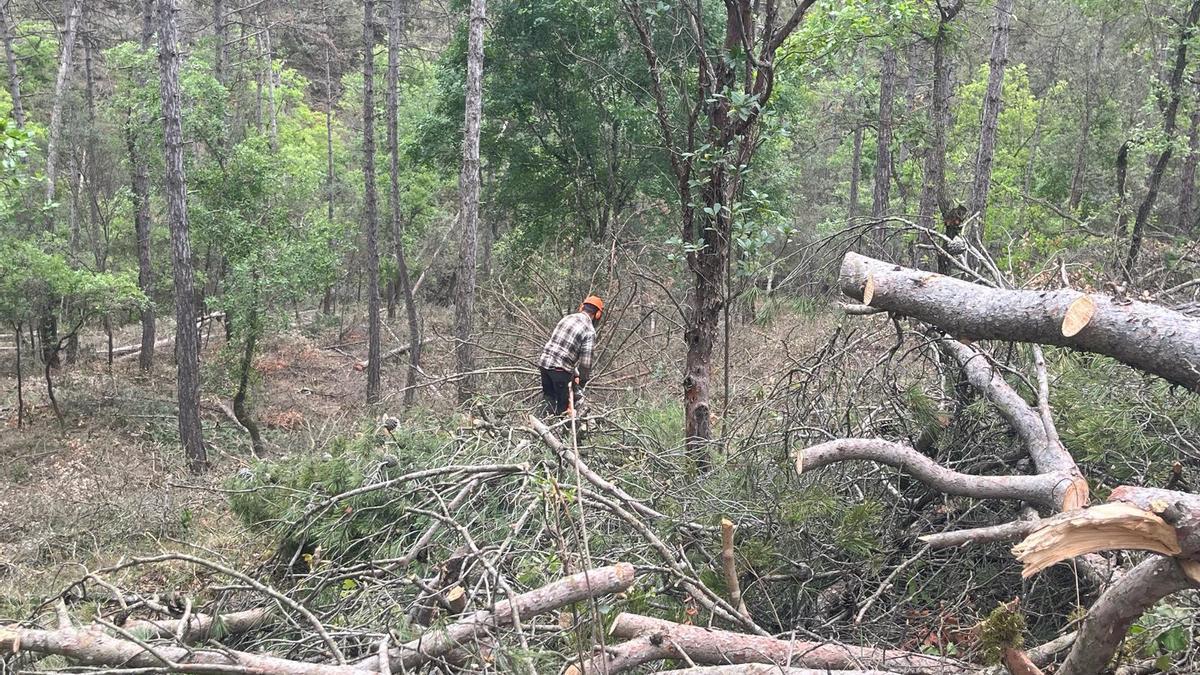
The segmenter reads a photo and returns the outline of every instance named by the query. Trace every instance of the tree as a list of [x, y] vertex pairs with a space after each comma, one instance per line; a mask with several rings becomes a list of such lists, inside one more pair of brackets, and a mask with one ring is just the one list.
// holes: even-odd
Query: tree
[[400, 160], [398, 98], [400, 54], [400, 43], [403, 34], [404, 0], [392, 0], [389, 21], [388, 72], [387, 76], [388, 96], [388, 147], [390, 162], [390, 181], [389, 204], [397, 267], [397, 280], [403, 293], [408, 324], [410, 345], [408, 374], [405, 386], [404, 405], [411, 406], [415, 401], [416, 387], [419, 370], [421, 345], [420, 324], [404, 251], [404, 230], [401, 215], [399, 166]]
[[[148, 299], [152, 296], [154, 283], [154, 272], [152, 263], [150, 185], [149, 168], [146, 156], [144, 131], [150, 122], [143, 106], [134, 101], [130, 101], [126, 110], [124, 132], [131, 170], [135, 228], [138, 256], [139, 286]], [[154, 307], [148, 302], [141, 311], [141, 345], [139, 355], [139, 368], [147, 373], [153, 366], [156, 332], [156, 321]], [[143, 55], [149, 53], [153, 39], [153, 24], [154, 0], [143, 0], [140, 49]], [[136, 89], [141, 89], [145, 84], [143, 76], [137, 75]]]
[[178, 416], [180, 438], [192, 472], [202, 472], [207, 464], [207, 455], [202, 436], [200, 413], [199, 348], [196, 320], [193, 268], [187, 205], [187, 192], [184, 162], [182, 93], [180, 83], [181, 56], [176, 16], [178, 12], [177, 0], [158, 0], [158, 19], [160, 82], [164, 136], [165, 177], [168, 225], [170, 230], [175, 301]]
[[893, 108], [896, 77], [896, 54], [895, 47], [889, 44], [883, 48], [877, 128], [877, 146], [873, 195], [872, 218], [882, 219], [887, 214], [892, 176], [892, 157], [891, 148], [893, 132]]
[[947, 147], [947, 135], [951, 122], [950, 97], [951, 63], [946, 54], [952, 22], [964, 6], [964, 0], [956, 0], [952, 5], [945, 5], [939, 0], [935, 4], [937, 15], [937, 26], [931, 39], [932, 47], [932, 88], [930, 98], [928, 143], [925, 150], [922, 187], [919, 203], [918, 225], [928, 230], [934, 229], [935, 212], [941, 215], [948, 236], [954, 237], [958, 231], [952, 231], [949, 217], [952, 209], [946, 194], [945, 167]]
[[[734, 204], [744, 188], [744, 174], [758, 146], [757, 132], [774, 90], [778, 50], [801, 23], [814, 0], [803, 0], [784, 16], [773, 3], [755, 6], [748, 0], [731, 1], [725, 4], [723, 39], [708, 39], [709, 20], [689, 4], [668, 12], [647, 8], [636, 0], [622, 0], [625, 16], [635, 30], [648, 70], [648, 81], [660, 134], [659, 143], [669, 161], [678, 199], [680, 231], [692, 280], [684, 336], [687, 349], [683, 380], [685, 437], [688, 448], [704, 467], [703, 446], [712, 437], [712, 360], [725, 293], [724, 286], [732, 244]], [[694, 55], [677, 55], [683, 61], [664, 64], [660, 57], [660, 32], [687, 35]], [[696, 87], [671, 88], [663, 79], [674, 74], [677, 65], [682, 72], [695, 68]], [[689, 91], [672, 104], [670, 91]], [[673, 18], [673, 25], [662, 25]]]
[[480, 181], [480, 132], [482, 113], [483, 46], [486, 17], [486, 0], [471, 0], [468, 29], [468, 51], [462, 163], [459, 183], [461, 230], [459, 271], [455, 289], [455, 309], [456, 365], [462, 376], [457, 386], [459, 402], [467, 401], [472, 395], [474, 378], [466, 374], [474, 369], [474, 354], [472, 339], [477, 261]]
[[17, 63], [13, 49], [13, 39], [11, 31], [7, 3], [0, 6], [0, 37], [3, 41], [7, 68], [7, 82], [13, 108], [12, 112], [14, 119], [19, 126], [24, 127], [25, 121]]
[[1195, 34], [1198, 20], [1200, 20], [1200, 0], [1196, 0], [1191, 3], [1186, 17], [1179, 27], [1179, 35], [1175, 49], [1173, 63], [1164, 83], [1164, 90], [1159, 93], [1157, 102], [1162, 116], [1161, 126], [1164, 144], [1153, 164], [1146, 182], [1146, 192], [1138, 209], [1132, 230], [1129, 234], [1129, 246], [1120, 269], [1127, 280], [1133, 281], [1133, 270], [1139, 255], [1146, 227], [1150, 219], [1166, 168], [1173, 154], [1179, 108], [1182, 95], [1182, 84], [1187, 65], [1188, 46]]
[[366, 244], [366, 265], [368, 285], [368, 350], [366, 400], [368, 404], [378, 403], [380, 397], [380, 374], [381, 364], [379, 271], [377, 193], [375, 174], [374, 81], [375, 13], [374, 0], [365, 0], [363, 26], [363, 145], [364, 225]]
[[989, 72], [987, 88], [981, 113], [981, 125], [979, 145], [975, 160], [974, 177], [967, 204], [967, 216], [977, 218], [978, 244], [982, 247], [986, 241], [986, 214], [988, 197], [992, 178], [992, 166], [995, 153], [999, 115], [1002, 104], [1005, 71], [1008, 61], [1009, 34], [1013, 8], [1013, 0], [996, 0], [992, 44], [989, 59]]

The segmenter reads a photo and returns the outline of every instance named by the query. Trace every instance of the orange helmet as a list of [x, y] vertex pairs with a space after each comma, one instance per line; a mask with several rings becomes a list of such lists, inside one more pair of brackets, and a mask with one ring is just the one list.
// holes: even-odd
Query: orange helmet
[[595, 317], [598, 321], [600, 319], [603, 313], [604, 303], [602, 299], [594, 295], [590, 295], [584, 299], [579, 308], [579, 311], [583, 311], [584, 305], [590, 304], [596, 307], [597, 311]]

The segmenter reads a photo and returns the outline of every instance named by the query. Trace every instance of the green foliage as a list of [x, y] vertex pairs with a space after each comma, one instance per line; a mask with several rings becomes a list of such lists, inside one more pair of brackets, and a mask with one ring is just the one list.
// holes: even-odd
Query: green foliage
[[379, 436], [373, 432], [336, 440], [325, 453], [293, 457], [274, 462], [260, 462], [247, 474], [240, 474], [230, 480], [229, 487], [238, 491], [230, 496], [230, 508], [248, 527], [269, 533], [278, 538], [281, 554], [286, 560], [301, 546], [311, 553], [319, 546], [325, 556], [345, 561], [380, 553], [382, 549], [401, 551], [413, 541], [427, 523], [424, 517], [411, 515], [405, 508], [413, 504], [410, 497], [387, 490], [375, 490], [343, 500], [317, 513], [306, 528], [296, 528], [320, 500], [375, 482], [404, 474], [433, 460], [448, 441], [445, 437], [407, 429], [402, 426], [389, 436]]
[[51, 298], [56, 299], [66, 325], [77, 325], [90, 315], [107, 314], [138, 308], [146, 302], [133, 277], [127, 274], [102, 273], [73, 268], [63, 255], [45, 250], [34, 242], [7, 239], [0, 241], [0, 317], [11, 326], [23, 324], [42, 311]]
[[857, 559], [869, 557], [878, 550], [880, 528], [883, 523], [884, 511], [881, 502], [869, 500], [853, 504], [846, 504], [824, 488], [814, 486], [806, 490], [791, 503], [785, 506], [783, 516], [790, 523], [800, 526], [808, 526], [815, 530], [827, 530], [829, 534], [828, 543], [847, 555]]
[[1176, 390], [1160, 380], [1147, 379], [1116, 362], [1100, 357], [1062, 353], [1053, 365], [1056, 381], [1051, 390], [1051, 402], [1062, 440], [1084, 467], [1100, 467], [1111, 481], [1156, 485], [1166, 480], [1172, 463], [1183, 459], [1178, 448], [1178, 437], [1193, 438], [1200, 432], [1200, 402], [1185, 392]]

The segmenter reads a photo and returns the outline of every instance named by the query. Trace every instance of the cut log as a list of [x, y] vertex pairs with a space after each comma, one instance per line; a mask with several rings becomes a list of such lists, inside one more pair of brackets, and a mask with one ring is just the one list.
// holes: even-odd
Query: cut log
[[995, 289], [946, 276], [904, 267], [848, 252], [841, 265], [839, 285], [844, 294], [861, 302], [867, 277], [872, 279], [871, 307], [918, 319], [953, 335], [974, 340], [989, 339], [1055, 345], [1112, 357], [1124, 363], [1200, 393], [1200, 320], [1154, 304], [1120, 300], [1099, 294], [1089, 294], [1096, 307], [1089, 321], [1075, 335], [1063, 335], [1063, 321], [1071, 304], [1084, 294], [1072, 289], [1033, 291]]
[[[389, 650], [390, 665], [393, 672], [409, 672], [422, 664], [446, 654], [481, 634], [493, 629], [512, 624], [516, 616], [525, 619], [591, 598], [627, 590], [635, 580], [635, 569], [625, 562], [576, 574], [539, 588], [498, 602], [491, 611], [478, 611], [442, 628], [431, 629], [418, 638]], [[362, 668], [371, 668], [371, 663], [377, 662], [377, 657], [373, 655], [358, 664]]]
[[1062, 514], [1039, 522], [1039, 527], [1013, 548], [1013, 554], [1025, 565], [1021, 575], [1026, 578], [1061, 561], [1087, 553], [1116, 549], [1147, 550], [1170, 556], [1178, 555], [1181, 551], [1178, 537], [1173, 527], [1156, 514], [1126, 503], [1110, 503]]
[[976, 672], [975, 667], [952, 659], [898, 650], [834, 643], [778, 639], [682, 624], [636, 614], [622, 613], [616, 617], [610, 632], [612, 636], [627, 641], [609, 648], [580, 665], [571, 668], [566, 672], [584, 675], [602, 674], [613, 675], [653, 661], [685, 658], [698, 665], [764, 664], [824, 670], [881, 669], [896, 673], [955, 674]]
[[788, 668], [783, 665], [769, 665], [765, 663], [746, 663], [738, 665], [702, 665], [696, 668], [685, 668], [681, 670], [659, 670], [657, 675], [898, 675], [892, 670], [834, 670], [807, 668]]
[[196, 613], [188, 617], [186, 625], [181, 632], [181, 620], [172, 619], [164, 620], [130, 620], [121, 627], [134, 634], [151, 637], [167, 637], [178, 636], [186, 645], [201, 642], [211, 637], [219, 638], [227, 635], [245, 633], [269, 623], [272, 618], [272, 611], [266, 607], [218, 615], [215, 621], [213, 615]]
[[801, 473], [841, 461], [858, 460], [870, 461], [891, 466], [946, 494], [982, 499], [1000, 499], [1025, 501], [1056, 509], [1060, 502], [1056, 498], [1061, 484], [1073, 482], [1074, 476], [1064, 472], [1047, 473], [1035, 475], [993, 476], [963, 474], [943, 467], [911, 447], [879, 439], [837, 439], [794, 452], [797, 472]]
[[152, 652], [134, 642], [109, 635], [98, 625], [87, 629], [64, 629], [48, 631], [0, 625], [0, 652], [11, 653], [26, 651], [42, 654], [65, 656], [80, 665], [103, 667], [142, 668], [166, 668], [174, 672], [212, 675], [215, 666], [237, 666], [251, 672], [267, 675], [365, 675], [370, 671], [344, 666], [335, 666], [294, 661], [267, 655], [259, 655], [225, 649], [213, 650], [164, 645], [154, 647]]

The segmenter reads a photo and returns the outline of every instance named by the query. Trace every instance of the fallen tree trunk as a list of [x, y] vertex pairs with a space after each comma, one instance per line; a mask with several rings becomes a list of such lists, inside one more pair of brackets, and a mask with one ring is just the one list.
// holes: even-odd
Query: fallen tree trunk
[[165, 668], [173, 672], [211, 675], [221, 667], [236, 666], [246, 671], [268, 675], [365, 675], [366, 671], [351, 667], [309, 663], [225, 649], [210, 650], [167, 645], [150, 647], [109, 635], [99, 625], [86, 629], [62, 629], [50, 631], [15, 627], [0, 627], [0, 652], [15, 654], [24, 651], [67, 657], [81, 665], [132, 668]]
[[781, 666], [826, 670], [884, 669], [897, 673], [919, 673], [948, 675], [975, 672], [978, 668], [952, 659], [899, 650], [834, 643], [778, 639], [682, 624], [636, 614], [622, 613], [614, 620], [610, 635], [626, 641], [608, 648], [582, 664], [571, 668], [567, 672], [585, 675], [613, 675], [650, 662], [669, 659], [687, 660], [700, 665], [767, 664], [777, 669]]
[[1101, 294], [1089, 294], [1095, 310], [1079, 332], [1064, 336], [1063, 323], [1069, 307], [1085, 294], [1071, 289], [1031, 291], [997, 289], [933, 273], [912, 269], [848, 252], [841, 265], [839, 285], [844, 294], [861, 301], [869, 278], [872, 292], [863, 304], [923, 321], [955, 336], [973, 339], [990, 339], [1056, 345], [1107, 356], [1200, 393], [1200, 320], [1153, 304], [1115, 299]]
[[152, 620], [130, 620], [121, 627], [132, 633], [153, 637], [175, 637], [185, 644], [192, 644], [203, 641], [211, 637], [219, 638], [227, 635], [245, 633], [267, 624], [272, 618], [272, 611], [267, 607], [216, 615], [198, 613], [187, 617], [185, 626], [183, 619]]
[[[498, 602], [492, 611], [478, 611], [443, 628], [430, 630], [417, 639], [389, 650], [390, 668], [394, 671], [405, 672], [446, 654], [463, 644], [492, 629], [511, 624], [518, 618], [527, 618], [591, 598], [626, 590], [634, 583], [635, 571], [632, 565], [624, 563], [598, 568], [573, 575], [539, 588]], [[378, 657], [373, 656], [357, 664], [363, 668], [379, 661]]]
[[[382, 354], [380, 358], [382, 363], [388, 360], [407, 353], [412, 350], [413, 344], [406, 344], [392, 349]], [[356, 370], [364, 370], [367, 365], [367, 361], [358, 361], [356, 365]], [[422, 346], [434, 342], [433, 338], [427, 338], [419, 341], [418, 345]]]
[[685, 668], [681, 670], [659, 670], [658, 675], [899, 675], [891, 670], [835, 670], [804, 668], [788, 668], [783, 665], [769, 665], [765, 663], [747, 663], [740, 665], [702, 665], [696, 668]]

